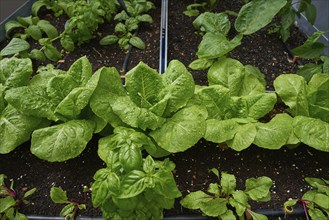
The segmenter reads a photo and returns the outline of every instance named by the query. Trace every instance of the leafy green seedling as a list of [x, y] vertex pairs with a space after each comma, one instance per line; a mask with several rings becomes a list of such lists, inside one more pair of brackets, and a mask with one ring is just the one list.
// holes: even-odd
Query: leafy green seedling
[[78, 210], [81, 210], [86, 209], [86, 205], [75, 201], [69, 201], [66, 192], [60, 187], [55, 187], [53, 186], [50, 191], [50, 196], [53, 202], [55, 203], [62, 204], [66, 204], [62, 210], [61, 209], [60, 216], [66, 217], [65, 218], [66, 220], [69, 219], [75, 219], [76, 215], [77, 217]]
[[4, 174], [0, 174], [0, 219], [12, 219], [27, 220], [27, 217], [23, 214], [18, 211], [18, 209], [22, 207], [23, 205], [27, 205], [30, 203], [27, 199], [27, 196], [28, 197], [36, 192], [36, 188], [33, 188], [25, 192], [22, 197], [19, 197], [18, 193], [14, 190], [14, 181], [10, 179], [10, 187], [6, 186], [5, 181], [6, 177], [7, 178]]
[[301, 199], [295, 199], [289, 200], [284, 203], [284, 209], [287, 214], [291, 214], [294, 210], [293, 207], [298, 203], [302, 205], [305, 212], [305, 215], [307, 220], [311, 217], [311, 219], [318, 220], [327, 220], [329, 216], [329, 180], [324, 179], [320, 178], [316, 178], [306, 177], [305, 180], [312, 188], [312, 189], [308, 191], [303, 195]]
[[219, 183], [211, 183], [208, 188], [207, 192], [200, 191], [192, 192], [181, 201], [181, 205], [190, 209], [200, 209], [204, 215], [212, 217], [217, 217], [220, 219], [236, 219], [235, 214], [241, 219], [249, 219], [252, 217], [253, 219], [266, 220], [266, 216], [251, 211], [251, 207], [248, 202], [249, 199], [259, 202], [265, 202], [270, 200], [270, 192], [269, 190], [272, 185], [272, 180], [267, 177], [251, 178], [246, 180], [246, 190], [236, 190], [236, 179], [234, 175], [223, 172], [222, 171], [220, 176], [218, 169], [213, 168], [211, 171], [219, 178]]

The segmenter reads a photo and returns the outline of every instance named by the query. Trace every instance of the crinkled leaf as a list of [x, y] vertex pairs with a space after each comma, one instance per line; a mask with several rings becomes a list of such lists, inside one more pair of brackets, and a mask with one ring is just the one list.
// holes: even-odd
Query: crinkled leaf
[[277, 77], [274, 82], [275, 91], [280, 97], [285, 104], [290, 107], [290, 112], [291, 112], [293, 116], [300, 115], [308, 116], [309, 115], [309, 111], [307, 97], [307, 87], [306, 82], [304, 78], [295, 74], [284, 74]]
[[4, 56], [9, 55], [20, 53], [20, 52], [28, 50], [30, 48], [30, 44], [26, 41], [22, 39], [18, 38], [13, 38], [8, 44], [7, 46], [0, 51], [0, 56]]
[[210, 59], [205, 58], [201, 59], [197, 59], [193, 61], [189, 64], [189, 68], [193, 69], [194, 70], [201, 70], [209, 68], [214, 62], [214, 59]]
[[169, 116], [173, 113], [185, 106], [189, 100], [193, 97], [195, 85], [194, 80], [191, 74], [181, 62], [177, 60], [172, 60], [169, 64], [165, 72], [162, 76], [163, 83], [165, 87], [162, 91], [162, 96], [168, 96], [168, 104], [166, 109], [163, 116]]
[[206, 108], [208, 112], [208, 119], [223, 119], [227, 110], [229, 106], [230, 97], [229, 94], [229, 89], [225, 88], [224, 86], [218, 85], [214, 85], [212, 86], [204, 87], [195, 92], [197, 96], [198, 96], [202, 103]]
[[266, 123], [258, 123], [256, 124], [257, 128], [257, 134], [255, 139], [254, 142], [257, 146], [262, 147], [268, 149], [279, 149], [286, 144], [293, 131], [292, 123], [293, 121], [292, 117], [287, 114], [277, 114], [270, 122]]
[[2, 112], [6, 106], [7, 104], [4, 99], [5, 92], [5, 88], [0, 82], [0, 112]]
[[272, 185], [272, 181], [269, 177], [263, 176], [264, 177], [255, 178], [251, 178], [247, 179], [245, 185], [246, 187], [245, 192], [252, 200], [257, 201], [268, 201], [270, 200], [269, 196], [270, 192], [269, 193], [270, 188]]
[[50, 197], [54, 203], [67, 203], [68, 201], [68, 200], [67, 196], [66, 191], [65, 191], [60, 187], [52, 187], [50, 191]]
[[27, 85], [33, 71], [32, 67], [32, 63], [30, 59], [9, 58], [5, 58], [0, 61], [0, 83], [2, 83], [6, 90], [10, 88], [18, 87]]
[[164, 149], [172, 153], [184, 151], [191, 147], [199, 141], [204, 135], [206, 129], [206, 125], [205, 120], [207, 116], [206, 110], [198, 106], [193, 106], [184, 108], [176, 113], [173, 117], [169, 119], [158, 129], [150, 133], [150, 136], [154, 138], [158, 145]]
[[57, 120], [57, 118], [54, 114], [55, 107], [48, 96], [45, 88], [40, 87], [36, 86], [24, 86], [22, 87], [14, 88], [7, 91], [5, 97], [6, 101], [12, 105], [21, 112], [25, 112], [23, 114], [38, 117], [43, 117], [47, 118], [51, 120]]
[[293, 120], [293, 124], [294, 132], [301, 142], [302, 142], [316, 149], [323, 151], [329, 152], [329, 123], [327, 123], [321, 120], [302, 116], [296, 116]]
[[85, 148], [87, 144], [91, 139], [93, 134], [94, 127], [94, 123], [92, 121], [82, 120], [72, 120], [65, 123], [53, 126], [40, 129], [34, 131], [32, 135], [31, 146], [31, 152], [38, 157], [45, 160], [52, 162], [58, 161], [58, 162], [67, 160], [75, 157], [79, 155]]
[[231, 25], [231, 24], [226, 13], [216, 13], [206, 12], [199, 15], [193, 22], [193, 27], [204, 32], [218, 32], [227, 35], [230, 29]]
[[237, 131], [239, 127], [239, 125], [236, 121], [235, 119], [222, 120], [210, 119], [211, 120], [207, 120], [207, 127], [206, 132], [204, 138], [209, 141], [217, 143], [223, 143], [233, 138]]
[[160, 92], [163, 88], [163, 84], [160, 75], [153, 69], [141, 61], [139, 64], [129, 71], [126, 75], [126, 80], [125, 80], [127, 92], [135, 104], [139, 107], [148, 109], [157, 102], [157, 97]]
[[255, 139], [257, 132], [257, 131], [256, 127], [254, 123], [250, 123], [248, 124], [240, 125], [237, 130], [235, 134], [233, 139], [226, 142], [230, 148], [231, 148], [236, 151], [240, 151], [245, 149], [251, 146], [251, 145]]
[[9, 153], [21, 144], [30, 139], [30, 136], [34, 129], [38, 128], [39, 123], [40, 124], [41, 120], [40, 118], [29, 116], [22, 114], [10, 105], [9, 105], [1, 112], [0, 121], [0, 136], [1, 142], [0, 149], [0, 153], [3, 154]]
[[275, 15], [286, 5], [287, 1], [285, 0], [274, 0], [270, 1], [266, 0], [253, 0], [244, 5], [240, 10], [238, 14], [237, 18], [235, 22], [235, 29], [239, 32], [245, 35], [249, 35], [255, 32], [264, 27], [271, 22]]
[[92, 75], [92, 68], [91, 64], [86, 56], [83, 56], [77, 60], [72, 64], [67, 72], [67, 74], [71, 75], [73, 78], [78, 84], [78, 85], [83, 86], [87, 84]]
[[227, 39], [225, 35], [221, 33], [215, 33], [209, 32], [204, 35], [202, 40], [198, 47], [198, 49], [197, 54], [198, 58], [206, 58], [211, 59], [218, 58], [225, 55], [241, 44], [241, 42], [243, 35], [238, 35], [234, 37], [231, 41]]

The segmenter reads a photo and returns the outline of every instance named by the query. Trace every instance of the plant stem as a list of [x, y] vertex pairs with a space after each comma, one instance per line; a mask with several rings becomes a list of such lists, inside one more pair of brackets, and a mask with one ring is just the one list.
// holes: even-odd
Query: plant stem
[[225, 14], [226, 13], [229, 15], [237, 17], [238, 15], [238, 13], [230, 10], [225, 10]]

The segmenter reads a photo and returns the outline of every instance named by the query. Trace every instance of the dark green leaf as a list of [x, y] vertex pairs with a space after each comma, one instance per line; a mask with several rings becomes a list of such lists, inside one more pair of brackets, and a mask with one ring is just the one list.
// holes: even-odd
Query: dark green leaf
[[6, 37], [9, 38], [11, 37], [9, 36], [11, 31], [17, 28], [25, 28], [22, 24], [14, 20], [11, 20], [5, 23], [5, 29]]
[[44, 62], [46, 59], [46, 58], [43, 52], [39, 50], [35, 49], [33, 49], [30, 53], [30, 58], [39, 60]]
[[308, 4], [306, 9], [305, 12], [306, 17], [309, 22], [310, 22], [313, 26], [315, 22], [317, 17], [317, 10], [315, 6], [315, 4], [314, 6], [311, 2], [311, 4]]
[[26, 29], [26, 33], [30, 36], [35, 40], [38, 40], [42, 38], [42, 33], [40, 29], [37, 25], [31, 25]]
[[119, 39], [116, 35], [108, 35], [104, 37], [99, 41], [100, 45], [111, 45], [117, 43]]
[[134, 35], [131, 39], [130, 37], [129, 43], [135, 47], [139, 49], [144, 50], [145, 48], [145, 44], [139, 37], [135, 36]]
[[45, 49], [44, 48], [44, 52], [47, 58], [50, 60], [55, 62], [59, 60], [62, 56], [60, 52], [53, 46], [51, 45], [47, 45]]
[[52, 39], [58, 36], [58, 32], [56, 28], [49, 22], [45, 20], [40, 20], [37, 24], [38, 27], [44, 32], [45, 32], [48, 38]]

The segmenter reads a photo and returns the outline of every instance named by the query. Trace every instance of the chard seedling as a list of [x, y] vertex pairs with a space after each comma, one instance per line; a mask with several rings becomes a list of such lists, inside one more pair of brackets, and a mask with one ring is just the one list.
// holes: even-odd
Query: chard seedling
[[290, 214], [294, 212], [293, 206], [295, 206], [298, 202], [303, 207], [305, 214], [306, 219], [309, 220], [309, 217], [314, 220], [327, 220], [329, 216], [329, 180], [324, 179], [320, 178], [316, 178], [306, 177], [305, 180], [312, 188], [312, 189], [308, 191], [303, 195], [301, 199], [295, 199], [289, 200], [284, 203], [284, 209], [287, 214]]
[[14, 181], [10, 179], [10, 187], [6, 186], [5, 181], [6, 177], [7, 178], [4, 174], [0, 174], [0, 219], [7, 219], [11, 220], [15, 219], [24, 220], [28, 218], [23, 214], [19, 212], [19, 210], [23, 205], [27, 205], [31, 203], [26, 198], [30, 196], [36, 192], [36, 188], [33, 188], [29, 190], [25, 190], [25, 191], [22, 197], [20, 197], [18, 193], [14, 190]]
[[206, 192], [200, 191], [192, 192], [189, 194], [180, 202], [182, 206], [191, 209], [200, 209], [204, 215], [221, 219], [236, 219], [236, 214], [241, 219], [252, 219], [267, 220], [266, 216], [251, 211], [251, 207], [248, 202], [249, 199], [259, 202], [265, 202], [270, 200], [270, 192], [269, 190], [272, 185], [272, 181], [270, 178], [266, 177], [253, 178], [247, 179], [245, 184], [246, 188], [245, 190], [236, 190], [236, 180], [235, 176], [224, 172], [219, 173], [217, 169], [214, 168], [210, 171], [215, 174], [219, 179], [219, 183], [211, 183], [207, 191]]
[[77, 216], [78, 212], [78, 210], [82, 210], [86, 209], [86, 205], [75, 201], [69, 201], [67, 195], [66, 191], [65, 191], [60, 187], [55, 187], [53, 186], [50, 191], [50, 196], [53, 202], [55, 203], [62, 204], [66, 204], [63, 208], [60, 213], [60, 217], [61, 216], [65, 217], [65, 220], [73, 219]]

